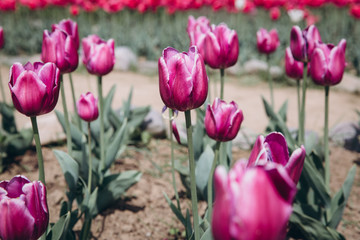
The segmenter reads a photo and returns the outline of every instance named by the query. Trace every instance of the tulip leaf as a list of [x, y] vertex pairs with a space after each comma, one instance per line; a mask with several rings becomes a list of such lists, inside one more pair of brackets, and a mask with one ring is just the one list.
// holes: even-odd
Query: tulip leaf
[[[78, 148], [82, 148], [81, 147], [83, 143], [82, 139], [83, 135], [83, 133], [79, 130], [77, 126], [76, 126], [70, 122], [70, 127], [71, 137], [73, 141], [78, 147]], [[65, 121], [64, 115], [60, 112], [56, 110], [55, 109], [55, 113], [62, 127], [64, 132], [66, 132]]]
[[209, 145], [207, 145], [204, 152], [201, 155], [198, 161], [197, 162], [195, 169], [196, 181], [197, 188], [201, 191], [198, 192], [203, 195], [204, 198], [208, 197], [207, 196], [207, 186], [210, 173], [212, 164], [214, 160], [214, 153], [212, 149]]
[[192, 228], [191, 220], [189, 210], [188, 208], [186, 211], [186, 224], [185, 226], [187, 239], [192, 240], [194, 239], [194, 236]]
[[180, 210], [174, 205], [165, 192], [163, 192], [163, 194], [166, 200], [172, 211], [178, 219], [183, 225], [185, 228], [186, 226], [186, 221]]
[[18, 132], [17, 129], [14, 114], [14, 107], [10, 106], [5, 103], [0, 103], [0, 113], [2, 117], [2, 128], [8, 133], [16, 133]]
[[340, 222], [342, 218], [343, 212], [350, 194], [351, 190], [354, 180], [356, 172], [356, 166], [352, 166], [352, 167], [349, 171], [349, 172], [345, 181], [340, 189], [333, 198], [331, 204], [331, 213], [332, 215], [329, 223], [328, 224], [329, 227], [333, 228], [337, 228], [337, 227]]
[[57, 150], [53, 150], [54, 153], [62, 169], [66, 181], [71, 192], [76, 190], [77, 183], [79, 178], [79, 166], [77, 162], [69, 155], [66, 153], [62, 151]]
[[62, 237], [64, 232], [65, 226], [69, 223], [71, 214], [69, 213], [71, 212], [67, 212], [67, 213], [60, 217], [58, 221], [52, 226], [50, 231], [47, 233], [46, 238], [48, 240], [58, 240]]
[[208, 227], [204, 233], [201, 237], [200, 240], [213, 240], [211, 229], [211, 227]]
[[288, 237], [291, 237], [296, 239], [317, 240], [330, 240], [328, 239], [337, 240], [346, 240], [343, 236], [334, 229], [325, 226], [319, 221], [303, 214], [294, 207], [289, 223], [290, 229], [288, 233]]
[[116, 85], [113, 85], [110, 90], [109, 92], [104, 100], [104, 112], [103, 110], [104, 116], [104, 125], [106, 130], [109, 126], [109, 120], [108, 116], [110, 115], [111, 109], [111, 105], [113, 100], [114, 94], [116, 90]]

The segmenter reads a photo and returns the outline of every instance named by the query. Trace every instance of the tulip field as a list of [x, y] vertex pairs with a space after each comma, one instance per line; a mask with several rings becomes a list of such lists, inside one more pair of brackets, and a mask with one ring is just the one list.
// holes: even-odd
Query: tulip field
[[0, 240], [152, 239], [221, 240], [283, 240], [287, 239], [326, 240], [360, 239], [360, 111], [359, 107], [360, 71], [358, 41], [360, 5], [357, 1], [279, 1], [243, 0], [222, 1], [204, 0], [195, 1], [57, 0], [7, 0], [0, 3]]

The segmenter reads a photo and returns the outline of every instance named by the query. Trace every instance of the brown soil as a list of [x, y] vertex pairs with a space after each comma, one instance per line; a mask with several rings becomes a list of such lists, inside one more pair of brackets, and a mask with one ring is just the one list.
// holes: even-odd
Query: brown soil
[[[150, 239], [175, 239], [180, 236], [184, 229], [168, 207], [163, 195], [163, 191], [171, 198], [175, 198], [171, 183], [170, 160], [170, 143], [166, 140], [152, 139], [147, 148], [137, 148], [131, 145], [112, 168], [112, 172], [134, 169], [140, 170], [143, 174], [140, 182], [128, 190], [124, 199], [115, 206], [97, 217], [93, 222], [92, 231], [94, 239], [133, 239], [137, 240]], [[114, 108], [122, 106], [122, 100], [126, 98], [131, 86], [134, 86], [133, 104], [139, 106], [149, 105], [160, 111], [163, 105], [158, 93], [157, 77], [140, 75], [135, 73], [114, 72], [104, 78], [104, 92], [108, 91], [114, 83], [118, 86], [114, 101]], [[266, 84], [244, 85], [242, 79], [232, 78], [225, 87], [226, 101], [235, 100], [244, 111], [245, 119], [242, 125], [260, 133], [264, 130], [268, 120], [265, 114], [260, 97], [262, 95], [268, 98], [268, 89]], [[57, 221], [61, 201], [65, 199], [66, 184], [58, 163], [50, 147], [44, 147], [43, 151], [45, 162], [50, 218], [52, 222]], [[338, 229], [348, 239], [358, 240], [360, 236], [360, 180], [359, 169], [357, 169], [354, 185], [344, 214], [344, 218]], [[354, 110], [358, 108], [359, 96], [339, 91], [333, 91], [330, 98], [330, 127], [341, 121], [358, 121], [357, 116]], [[359, 162], [360, 154], [348, 151], [340, 147], [331, 146], [331, 189], [335, 192], [341, 185], [354, 161]], [[320, 133], [323, 125], [323, 92], [315, 89], [310, 89], [308, 93], [307, 118], [307, 128]], [[9, 169], [0, 175], [0, 180], [9, 179], [17, 174], [22, 174], [33, 180], [37, 179], [37, 168], [36, 153], [32, 150], [28, 150], [25, 155], [16, 159], [16, 163], [9, 167]], [[276, 107], [289, 98], [288, 126], [297, 126], [296, 89], [291, 87], [278, 87], [274, 89]], [[88, 91], [96, 92], [96, 82], [95, 78], [86, 74], [76, 73], [74, 77], [76, 88], [76, 95]], [[186, 199], [180, 179], [177, 174], [176, 179], [183, 209], [190, 208], [190, 201]], [[249, 152], [233, 148], [235, 159], [248, 156]], [[25, 125], [29, 120], [17, 113], [17, 120], [20, 126]], [[177, 148], [177, 158], [186, 157], [186, 148]], [[7, 78], [8, 69], [2, 69], [4, 84]], [[200, 212], [204, 212], [205, 204], [200, 203]], [[70, 91], [67, 91], [68, 99], [71, 99]], [[60, 100], [57, 109], [62, 110]], [[64, 147], [53, 147], [59, 149], [66, 151]], [[68, 82], [64, 81], [67, 88]], [[183, 115], [179, 115], [180, 120]]]

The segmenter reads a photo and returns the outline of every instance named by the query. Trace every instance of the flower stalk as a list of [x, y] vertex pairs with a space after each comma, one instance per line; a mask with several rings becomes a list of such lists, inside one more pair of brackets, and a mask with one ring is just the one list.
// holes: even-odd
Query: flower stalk
[[103, 103], [102, 84], [102, 76], [98, 76], [97, 81], [99, 103], [99, 107], [100, 111], [99, 110], [100, 120], [100, 165], [99, 167], [102, 172], [105, 167], [105, 159], [104, 132], [104, 107]]
[[68, 153], [71, 157], [72, 155], [72, 141], [70, 129], [70, 125], [68, 111], [66, 101], [66, 99], [64, 87], [63, 74], [60, 74], [60, 88], [62, 100], [64, 115], [65, 120], [65, 124], [67, 140], [67, 147]]
[[212, 217], [213, 201], [213, 177], [215, 169], [219, 160], [219, 152], [221, 144], [221, 142], [217, 141], [216, 143], [215, 150], [215, 154], [208, 180], [207, 190], [208, 198], [208, 220], [211, 224]]
[[225, 70], [226, 69], [222, 68], [220, 70], [220, 76], [221, 86], [220, 99], [224, 100], [224, 84], [225, 86], [224, 82], [225, 80], [224, 78], [225, 74]]
[[39, 175], [39, 179], [45, 186], [45, 175], [44, 168], [43, 157], [41, 148], [41, 144], [39, 134], [36, 116], [32, 116], [34, 117], [30, 117], [31, 120], [34, 137], [35, 142], [38, 162]]
[[181, 209], [180, 204], [179, 197], [176, 184], [175, 177], [175, 169], [174, 152], [174, 144], [172, 130], [173, 112], [173, 110], [171, 109], [169, 109], [169, 121], [170, 133], [171, 151], [171, 166], [173, 186], [177, 203], [177, 207], [180, 211]]
[[325, 114], [324, 133], [324, 144], [325, 164], [325, 183], [327, 188], [329, 189], [330, 181], [330, 169], [329, 146], [328, 129], [328, 125], [329, 105], [329, 92], [330, 88], [329, 86], [325, 86]]
[[307, 64], [305, 61], [304, 63], [303, 77], [302, 90], [302, 100], [301, 107], [300, 118], [299, 135], [299, 140], [298, 144], [300, 145], [305, 144], [305, 117], [306, 111], [305, 113], [306, 99], [307, 80]]
[[[77, 108], [76, 105], [76, 100], [74, 88], [72, 77], [72, 75], [73, 74], [69, 73], [69, 77], [71, 88], [72, 98], [73, 100], [74, 110], [75, 112]], [[82, 129], [81, 120], [78, 114], [75, 114], [78, 126], [81, 131]]]
[[270, 56], [271, 55], [267, 54], [267, 74], [268, 80], [270, 91], [271, 105], [274, 110], [275, 106], [274, 103], [273, 86], [273, 82], [270, 71], [271, 66], [270, 65]]

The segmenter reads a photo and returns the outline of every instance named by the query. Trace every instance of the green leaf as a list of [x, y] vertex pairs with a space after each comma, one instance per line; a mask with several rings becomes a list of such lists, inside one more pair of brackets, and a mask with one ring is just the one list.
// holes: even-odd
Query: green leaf
[[17, 130], [14, 114], [14, 107], [10, 106], [5, 103], [0, 103], [0, 113], [2, 117], [2, 128], [7, 132], [11, 134], [19, 132]]
[[214, 153], [212, 149], [209, 145], [207, 145], [204, 152], [201, 155], [197, 163], [195, 168], [196, 182], [197, 187], [200, 191], [200, 192], [205, 198], [207, 195], [207, 186], [210, 173], [212, 164], [214, 160]]
[[111, 110], [111, 106], [116, 89], [116, 85], [113, 85], [110, 90], [105, 99], [104, 100], [104, 112], [103, 110], [104, 116], [104, 124], [106, 130], [109, 126], [110, 121], [108, 116], [109, 116], [112, 109]]
[[[82, 148], [81, 147], [83, 143], [83, 134], [78, 128], [78, 127], [70, 122], [70, 128], [71, 136], [73, 143], [77, 145], [78, 148]], [[64, 129], [66, 129], [65, 125], [65, 121], [64, 117], [62, 113], [56, 110], [55, 109], [55, 113], [62, 127], [64, 132], [67, 131]]]
[[193, 233], [191, 220], [189, 211], [187, 208], [186, 215], [186, 227], [185, 225], [187, 239], [192, 240], [194, 238], [194, 234]]
[[163, 192], [163, 194], [166, 200], [172, 211], [178, 219], [183, 225], [185, 228], [186, 226], [186, 221], [180, 210], [174, 205], [165, 192]]
[[200, 240], [213, 240], [211, 229], [211, 227], [208, 227], [207, 229], [201, 237]]
[[339, 191], [338, 191], [334, 197], [331, 202], [331, 218], [328, 224], [329, 227], [333, 228], [337, 228], [337, 227], [340, 222], [342, 218], [343, 212], [350, 194], [351, 190], [354, 180], [356, 172], [356, 166], [352, 166], [352, 168], [350, 169], [346, 179]]
[[66, 153], [62, 151], [57, 150], [53, 150], [54, 153], [61, 167], [66, 181], [70, 190], [71, 191], [75, 191], [79, 177], [79, 166], [77, 162], [69, 155]]
[[62, 236], [64, 232], [65, 226], [69, 223], [71, 214], [69, 213], [71, 212], [67, 212], [65, 215], [61, 216], [59, 220], [52, 226], [50, 231], [47, 234], [46, 239], [49, 240], [59, 240]]

